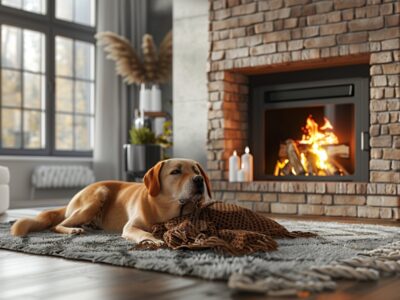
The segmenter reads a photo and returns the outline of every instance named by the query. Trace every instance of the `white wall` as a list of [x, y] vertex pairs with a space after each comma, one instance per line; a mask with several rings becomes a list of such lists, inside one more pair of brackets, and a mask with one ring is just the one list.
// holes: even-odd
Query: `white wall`
[[206, 165], [207, 121], [207, 73], [206, 69], [208, 50], [208, 1], [204, 0], [173, 0], [173, 99], [174, 157], [181, 157], [194, 159], [200, 162], [204, 167]]

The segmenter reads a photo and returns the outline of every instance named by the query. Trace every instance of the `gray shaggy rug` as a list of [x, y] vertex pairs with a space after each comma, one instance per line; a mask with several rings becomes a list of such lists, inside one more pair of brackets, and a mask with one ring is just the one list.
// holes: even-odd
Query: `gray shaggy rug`
[[272, 294], [284, 293], [289, 294], [300, 290], [319, 291], [335, 288], [335, 280], [342, 278], [361, 280], [376, 280], [384, 274], [400, 274], [400, 227], [352, 224], [342, 224], [330, 222], [316, 222], [279, 220], [289, 231], [308, 231], [318, 233], [318, 238], [279, 239], [279, 250], [238, 257], [223, 255], [207, 250], [196, 251], [159, 249], [155, 250], [132, 250], [133, 244], [125, 240], [118, 235], [95, 231], [82, 235], [75, 236], [58, 234], [49, 231], [29, 234], [26, 238], [14, 237], [9, 234], [10, 223], [0, 223], [0, 248], [27, 253], [62, 257], [67, 259], [88, 261], [169, 273], [176, 275], [194, 276], [214, 280], [218, 279], [229, 280], [229, 286], [235, 289], [257, 291]]

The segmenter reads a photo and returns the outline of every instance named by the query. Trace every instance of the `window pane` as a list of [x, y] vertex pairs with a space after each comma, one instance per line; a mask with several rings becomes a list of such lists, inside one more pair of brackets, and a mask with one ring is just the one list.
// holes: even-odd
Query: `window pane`
[[24, 73], [24, 90], [23, 88], [24, 94], [24, 107], [26, 108], [45, 109], [45, 93], [44, 80], [44, 76], [36, 74], [28, 73]]
[[12, 68], [21, 69], [21, 29], [15, 27], [7, 26], [3, 25], [1, 33], [1, 61], [2, 67], [8, 67]]
[[2, 96], [2, 105], [5, 106], [21, 107], [21, 72], [17, 71], [2, 70], [1, 74], [2, 74], [1, 92]]
[[46, 0], [2, 0], [1, 3], [6, 6], [9, 6], [15, 8], [24, 10], [29, 12], [41, 14], [46, 14]]
[[91, 26], [95, 26], [95, 1], [93, 0], [75, 0], [75, 16], [74, 20], [75, 22]]
[[61, 19], [68, 21], [73, 21], [74, 1], [72, 0], [56, 0], [56, 18]]
[[32, 111], [26, 110], [24, 113], [24, 148], [33, 149], [37, 149], [44, 148], [44, 137], [45, 139], [44, 130], [44, 113], [36, 111]]
[[46, 14], [47, 9], [46, 8], [46, 0], [23, 0], [23, 10], [29, 11], [30, 12], [42, 14]]
[[56, 0], [56, 18], [71, 22], [79, 23], [84, 25], [93, 26], [95, 25], [95, 0]]
[[93, 113], [93, 103], [94, 89], [94, 85], [95, 84], [82, 81], [76, 81], [75, 86], [75, 111], [81, 113]]
[[22, 0], [2, 0], [1, 3], [6, 6], [9, 6], [15, 8], [21, 9], [22, 7]]
[[44, 43], [44, 34], [40, 33], [40, 32], [28, 30], [24, 30], [24, 46], [23, 50], [24, 58], [24, 69], [35, 72], [44, 72], [44, 52], [45, 48]]
[[91, 135], [91, 131], [92, 133], [91, 126], [91, 117], [81, 116], [76, 116], [75, 119], [75, 150], [92, 150]]
[[68, 79], [57, 78], [56, 81], [56, 111], [61, 112], [72, 112], [73, 110], [73, 81]]
[[1, 127], [2, 129], [1, 136], [2, 148], [21, 148], [21, 111], [17, 109], [7, 109], [3, 108], [1, 111]]
[[58, 36], [56, 38], [56, 74], [60, 76], [73, 76], [73, 40], [71, 39], [66, 38]]
[[88, 43], [80, 41], [75, 41], [76, 60], [75, 63], [76, 72], [75, 76], [78, 78], [87, 79], [94, 79], [94, 48], [93, 44]]
[[56, 114], [56, 150], [73, 150], [73, 116], [69, 114]]

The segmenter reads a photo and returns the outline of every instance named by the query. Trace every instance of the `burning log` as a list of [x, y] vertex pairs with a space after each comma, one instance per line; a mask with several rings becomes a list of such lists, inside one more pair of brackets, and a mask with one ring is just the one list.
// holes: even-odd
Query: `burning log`
[[307, 174], [312, 175], [318, 175], [318, 170], [317, 163], [316, 163], [318, 158], [316, 154], [309, 151], [308, 151], [304, 153], [306, 160], [306, 162], [302, 164], [304, 165], [305, 163], [306, 167]]
[[283, 161], [279, 160], [277, 162], [275, 166], [274, 175], [275, 176], [286, 176], [291, 175], [291, 172], [292, 168], [290, 164], [288, 159], [284, 159]]
[[301, 157], [298, 149], [296, 143], [292, 139], [288, 139], [287, 141], [286, 139], [287, 152], [287, 156], [295, 174], [296, 175], [304, 175], [305, 171], [301, 162]]
[[347, 171], [335, 158], [350, 159], [350, 146], [343, 144], [339, 144], [339, 140], [333, 131], [333, 128], [328, 119], [324, 118], [325, 122], [323, 126], [319, 126], [310, 114], [306, 121], [306, 126], [302, 128], [304, 133], [301, 140], [296, 140], [289, 139], [279, 145], [278, 159], [274, 171], [275, 176], [300, 175], [321, 176], [348, 175]]
[[337, 156], [341, 158], [349, 158], [350, 156], [350, 148], [348, 145], [342, 144], [338, 144], [336, 145], [329, 145], [323, 146], [329, 156]]
[[280, 143], [279, 154], [278, 153], [279, 159], [275, 167], [274, 176], [302, 175], [319, 176], [349, 175], [348, 171], [338, 161], [333, 158], [335, 156], [342, 158], [349, 158], [350, 152], [349, 146], [343, 144], [337, 145], [326, 145], [322, 148], [327, 152], [329, 158], [327, 159], [325, 168], [321, 169], [317, 163], [319, 157], [311, 150], [311, 146], [307, 144], [298, 144], [294, 141], [289, 139], [284, 143]]
[[281, 143], [280, 146], [278, 154], [278, 156], [282, 161], [282, 159], [286, 159], [288, 158], [287, 151], [287, 147], [286, 143]]
[[345, 175], [345, 176], [349, 175], [349, 173], [343, 165], [341, 164], [336, 160], [332, 158], [330, 160], [331, 164], [335, 166], [338, 169], [339, 175]]
[[326, 176], [340, 175], [340, 171], [338, 169], [335, 165], [330, 162], [332, 162], [330, 158], [326, 163], [326, 167], [324, 171], [326, 172]]
[[282, 170], [282, 174], [285, 176], [293, 175], [292, 171], [292, 167], [290, 163], [291, 162], [287, 162], [287, 163], [283, 169]]

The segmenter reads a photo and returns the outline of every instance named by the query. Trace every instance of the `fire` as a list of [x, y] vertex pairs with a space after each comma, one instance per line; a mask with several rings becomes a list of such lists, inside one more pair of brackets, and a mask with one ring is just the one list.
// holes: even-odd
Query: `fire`
[[[327, 170], [330, 166], [329, 167], [328, 156], [327, 151], [322, 147], [325, 145], [331, 145], [339, 143], [337, 136], [333, 133], [333, 127], [329, 121], [325, 116], [324, 119], [324, 125], [320, 127], [313, 118], [311, 114], [307, 119], [305, 128], [302, 129], [304, 133], [301, 140], [297, 142], [300, 144], [307, 144], [311, 146], [309, 150], [312, 153], [316, 154], [316, 159], [315, 163], [318, 168], [322, 170]], [[302, 161], [303, 167], [307, 169], [306, 159], [304, 158]], [[304, 157], [306, 156], [302, 153]]]
[[[329, 154], [326, 146], [339, 145], [339, 140], [335, 133], [332, 125], [328, 119], [324, 117], [324, 124], [321, 126], [317, 123], [311, 115], [306, 119], [306, 125], [302, 128], [303, 134], [301, 140], [287, 140], [280, 152], [280, 160], [277, 161], [274, 172], [274, 176], [287, 175], [315, 175], [319, 176], [336, 175], [343, 175], [344, 172], [342, 166], [337, 163]], [[281, 154], [285, 152], [285, 156]]]
[[280, 172], [280, 170], [284, 168], [284, 167], [288, 165], [289, 161], [290, 160], [286, 159], [282, 162], [281, 162], [278, 160], [276, 164], [274, 172], [274, 176], [279, 176]]
[[318, 145], [318, 146], [335, 144], [339, 143], [337, 136], [333, 133], [333, 127], [327, 118], [324, 117], [324, 125], [320, 127], [315, 121], [311, 114], [306, 121], [306, 125], [303, 129], [304, 135], [303, 133], [302, 139], [298, 143], [305, 144]]

